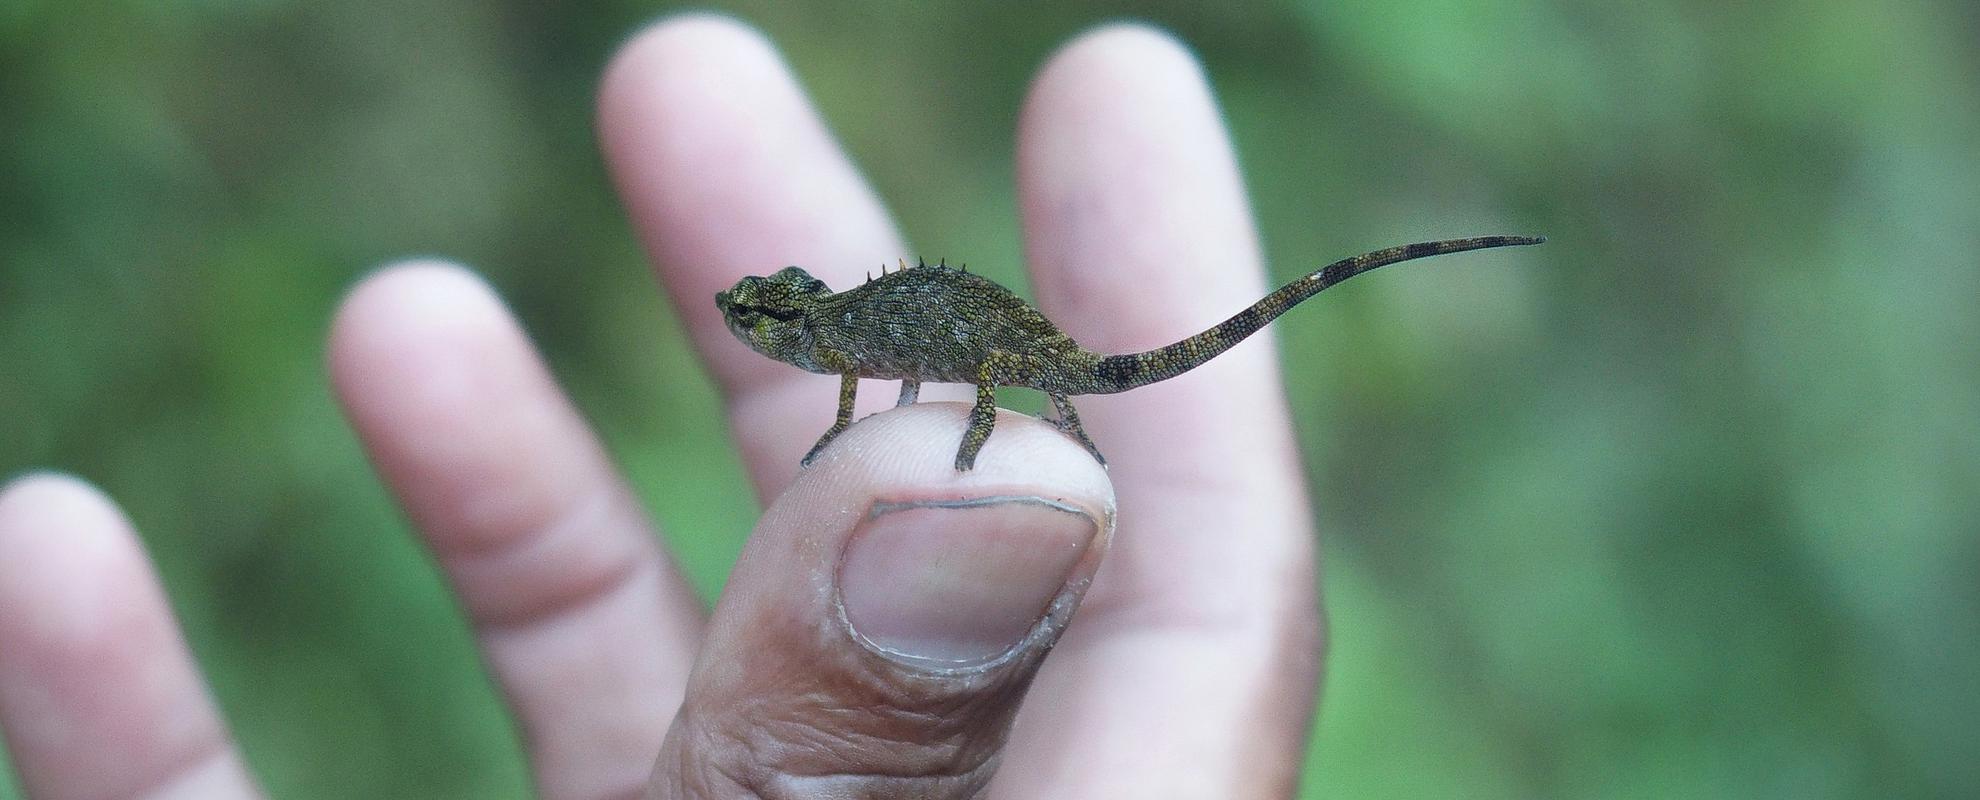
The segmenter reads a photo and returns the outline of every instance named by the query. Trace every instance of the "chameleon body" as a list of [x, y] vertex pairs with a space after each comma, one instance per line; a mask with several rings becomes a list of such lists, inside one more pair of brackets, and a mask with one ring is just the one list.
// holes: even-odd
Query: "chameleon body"
[[967, 383], [977, 386], [977, 397], [955, 461], [956, 470], [969, 470], [995, 424], [995, 387], [1019, 385], [1047, 393], [1058, 416], [1052, 422], [1104, 464], [1105, 460], [1082, 429], [1069, 396], [1117, 393], [1180, 375], [1238, 344], [1295, 305], [1348, 278], [1382, 266], [1424, 257], [1485, 248], [1542, 243], [1543, 237], [1489, 236], [1403, 245], [1337, 261], [1284, 286], [1220, 324], [1174, 344], [1141, 353], [1110, 356], [1085, 349], [1013, 292], [979, 275], [941, 265], [904, 268], [838, 293], [797, 266], [787, 267], [767, 277], [749, 276], [715, 297], [730, 330], [757, 352], [810, 371], [841, 376], [837, 419], [802, 460], [806, 466], [850, 424], [859, 378], [902, 380], [899, 405], [914, 403], [922, 382]]

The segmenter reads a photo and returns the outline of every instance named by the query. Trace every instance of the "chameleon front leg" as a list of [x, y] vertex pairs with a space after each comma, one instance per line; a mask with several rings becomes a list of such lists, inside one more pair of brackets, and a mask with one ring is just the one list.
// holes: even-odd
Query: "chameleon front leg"
[[1055, 426], [1082, 445], [1103, 467], [1107, 462], [1084, 431], [1077, 414], [1067, 395], [1062, 393], [1047, 393], [1057, 413], [1057, 418], [1050, 420]]
[[809, 466], [826, 446], [850, 425], [854, 411], [854, 405], [859, 379], [852, 373], [841, 374], [841, 383], [838, 408], [835, 422], [802, 459], [801, 466]]
[[915, 378], [904, 378], [901, 383], [900, 392], [897, 402], [897, 407], [914, 404], [918, 398], [918, 393], [921, 381]]

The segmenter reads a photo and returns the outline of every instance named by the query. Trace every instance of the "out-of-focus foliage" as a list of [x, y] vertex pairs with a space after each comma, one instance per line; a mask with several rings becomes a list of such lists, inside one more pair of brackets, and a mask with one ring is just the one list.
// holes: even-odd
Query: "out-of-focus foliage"
[[[1199, 50], [1224, 104], [1279, 277], [1340, 256], [1423, 237], [1541, 231], [1554, 241], [1478, 269], [1428, 262], [1347, 286], [1278, 327], [1324, 536], [1334, 649], [1305, 791], [1316, 798], [1980, 797], [1980, 577], [1980, 18], [1963, 2], [1566, 3], [1409, 1], [1126, 9], [1105, 4], [731, 4], [774, 37], [919, 246], [1021, 285], [1010, 160], [1014, 119], [1029, 75], [1059, 42], [1125, 11], [1170, 27]], [[0, 4], [0, 475], [43, 464], [82, 473], [114, 494], [137, 520], [249, 759], [276, 798], [512, 798], [528, 794], [518, 747], [455, 610], [334, 408], [319, 355], [328, 316], [342, 290], [372, 266], [409, 254], [440, 254], [476, 265], [500, 287], [631, 474], [702, 587], [713, 592], [754, 515], [706, 383], [648, 276], [592, 146], [593, 81], [617, 41], [666, 8], [630, 3], [213, 1]]]

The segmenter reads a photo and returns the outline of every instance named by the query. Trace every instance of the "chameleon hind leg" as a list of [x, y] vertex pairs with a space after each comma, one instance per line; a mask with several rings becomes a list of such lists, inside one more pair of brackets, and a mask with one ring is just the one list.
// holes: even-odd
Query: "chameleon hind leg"
[[978, 384], [976, 400], [970, 411], [969, 422], [955, 460], [955, 468], [959, 471], [967, 471], [973, 468], [975, 459], [992, 431], [996, 416], [995, 389], [993, 384], [987, 382]]
[[842, 374], [837, 415], [834, 423], [801, 460], [801, 466], [809, 466], [825, 447], [851, 424], [859, 378], [850, 373]]
[[969, 422], [955, 460], [955, 468], [959, 471], [967, 471], [973, 468], [975, 459], [992, 432], [996, 416], [995, 389], [1000, 368], [1010, 365], [1010, 357], [1000, 352], [992, 351], [977, 368], [977, 398], [970, 411]]
[[897, 402], [897, 407], [916, 404], [921, 381], [914, 378], [907, 378], [902, 380], [899, 396]]
[[1104, 467], [1107, 462], [1083, 429], [1076, 411], [1065, 393], [1047, 393], [1057, 413], [1057, 417], [1049, 421], [1056, 427], [1081, 445]]

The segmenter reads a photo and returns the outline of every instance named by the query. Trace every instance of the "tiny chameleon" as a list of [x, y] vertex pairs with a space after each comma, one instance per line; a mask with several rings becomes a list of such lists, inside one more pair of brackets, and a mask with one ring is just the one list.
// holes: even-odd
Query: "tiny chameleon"
[[715, 297], [729, 330], [758, 353], [812, 372], [841, 377], [836, 420], [800, 462], [806, 467], [851, 423], [859, 378], [901, 380], [898, 406], [915, 403], [921, 382], [974, 383], [978, 392], [953, 466], [959, 471], [969, 471], [994, 427], [996, 386], [1039, 389], [1049, 397], [1057, 416], [1049, 421], [1105, 465], [1105, 459], [1084, 431], [1069, 396], [1118, 393], [1180, 375], [1233, 347], [1297, 304], [1342, 281], [1375, 268], [1425, 257], [1486, 248], [1540, 244], [1545, 237], [1485, 236], [1396, 246], [1337, 261], [1283, 286], [1222, 323], [1171, 345], [1140, 353], [1109, 355], [1086, 350], [1012, 291], [982, 276], [941, 264], [902, 268], [840, 293], [795, 265], [768, 276], [748, 276]]

